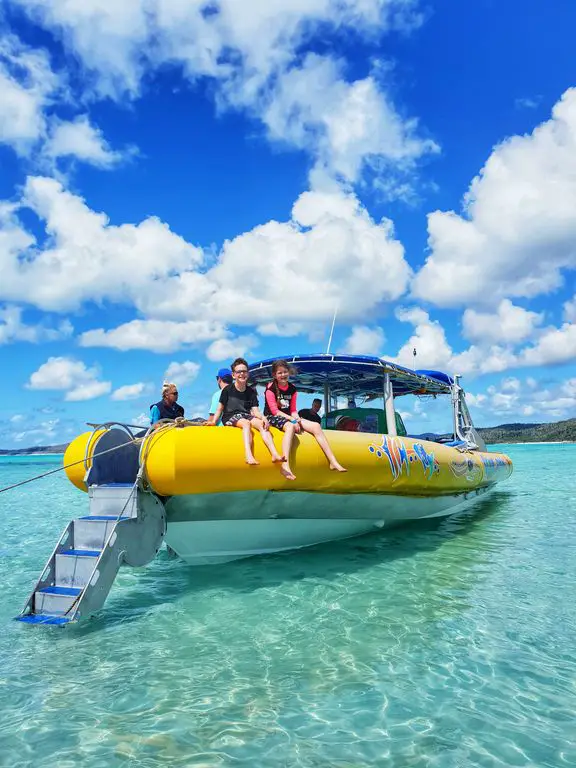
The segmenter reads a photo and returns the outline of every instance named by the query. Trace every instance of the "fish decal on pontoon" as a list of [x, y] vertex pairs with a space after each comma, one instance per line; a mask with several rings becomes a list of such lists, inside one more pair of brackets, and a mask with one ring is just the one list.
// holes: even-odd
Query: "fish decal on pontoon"
[[483, 455], [480, 457], [484, 468], [485, 476], [487, 479], [492, 477], [502, 468], [507, 468], [510, 470], [509, 474], [512, 474], [512, 462], [506, 455], [494, 456], [489, 456]]
[[477, 464], [470, 458], [464, 458], [461, 460], [455, 460], [450, 463], [450, 468], [455, 477], [460, 478], [464, 478], [467, 482], [474, 483], [482, 479], [483, 471], [482, 467]]
[[429, 479], [440, 470], [433, 453], [428, 453], [422, 444], [416, 443], [411, 446], [407, 445], [400, 439], [383, 435], [380, 443], [370, 443], [368, 450], [379, 459], [385, 456], [388, 460], [394, 481], [404, 473], [408, 476], [410, 475], [410, 464], [417, 461], [421, 464], [425, 477]]

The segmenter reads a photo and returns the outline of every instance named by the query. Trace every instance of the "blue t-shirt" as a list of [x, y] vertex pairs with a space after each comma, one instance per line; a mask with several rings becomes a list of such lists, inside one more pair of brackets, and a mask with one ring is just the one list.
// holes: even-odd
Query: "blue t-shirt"
[[151, 409], [150, 416], [150, 422], [151, 426], [153, 425], [160, 420], [160, 413], [158, 408], [155, 404]]
[[[220, 388], [213, 394], [212, 398], [209, 413], [211, 415], [215, 414], [219, 404], [220, 400], [221, 391]], [[217, 421], [217, 426], [223, 426], [221, 418]]]

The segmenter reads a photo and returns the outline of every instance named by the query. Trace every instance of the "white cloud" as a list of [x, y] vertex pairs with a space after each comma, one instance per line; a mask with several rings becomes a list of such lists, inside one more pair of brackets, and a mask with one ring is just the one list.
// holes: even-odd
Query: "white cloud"
[[[400, 308], [396, 310], [396, 315], [399, 320], [414, 325], [415, 332], [401, 348], [395, 358], [400, 364], [410, 368], [433, 369], [448, 369], [453, 356], [451, 348], [446, 338], [444, 329], [438, 321], [432, 321], [427, 313], [419, 308]], [[416, 356], [413, 355], [416, 349]]]
[[564, 269], [576, 268], [576, 89], [569, 89], [554, 107], [551, 119], [538, 126], [531, 135], [515, 136], [495, 147], [485, 166], [473, 181], [465, 197], [463, 214], [436, 211], [428, 216], [429, 245], [431, 252], [424, 266], [415, 277], [412, 288], [414, 296], [445, 306], [457, 306], [468, 302], [493, 303], [504, 297], [522, 296], [529, 297], [552, 291], [562, 284]]
[[532, 379], [530, 384], [528, 378], [524, 383], [518, 379], [506, 378], [498, 385], [490, 385], [485, 393], [474, 395], [467, 393], [467, 402], [475, 408], [482, 408], [485, 421], [495, 417], [505, 417], [509, 420], [524, 417], [534, 417], [543, 421], [572, 417], [576, 409], [576, 378], [550, 388], [541, 388], [539, 383]]
[[515, 99], [515, 105], [517, 108], [536, 109], [540, 104], [542, 100], [542, 96], [539, 95], [535, 97], [522, 97]]
[[[384, 219], [378, 223], [374, 222], [355, 196], [338, 192], [306, 192], [299, 197], [294, 206], [291, 221], [282, 223], [272, 221], [225, 243], [218, 263], [206, 276], [218, 288], [210, 300], [218, 316], [239, 324], [278, 322], [314, 321], [331, 319], [335, 306], [339, 305], [339, 316], [342, 320], [363, 317], [382, 302], [395, 300], [404, 292], [410, 273], [402, 245], [394, 239], [391, 221]], [[168, 293], [177, 304], [185, 299], [187, 306], [192, 302], [192, 293], [177, 295], [185, 287], [176, 280], [176, 287], [167, 284]], [[278, 280], [277, 266], [282, 263], [283, 280]]]
[[534, 366], [551, 365], [576, 361], [576, 323], [564, 323], [561, 328], [550, 327], [543, 332], [534, 346], [522, 350], [519, 359], [521, 365]]
[[[459, 353], [454, 353], [446, 337], [445, 330], [439, 321], [431, 320], [427, 312], [416, 307], [408, 309], [400, 308], [395, 312], [399, 320], [413, 324], [416, 330], [399, 351], [395, 360], [406, 367], [424, 369], [439, 369], [452, 374], [471, 375], [504, 371], [517, 364], [517, 358], [510, 348], [498, 345], [479, 346], [473, 345]], [[415, 349], [417, 354], [412, 354]]]
[[311, 151], [323, 168], [350, 179], [356, 179], [364, 161], [373, 164], [379, 160], [405, 163], [437, 148], [432, 142], [416, 137], [417, 121], [402, 118], [392, 105], [375, 74], [354, 82], [347, 82], [343, 63], [311, 51], [314, 35], [347, 30], [374, 41], [392, 29], [418, 26], [422, 20], [415, 0], [278, 0], [271, 2], [217, 0], [209, 6], [199, 0], [130, 0], [114, 5], [102, 0], [70, 0], [64, 5], [46, 0], [12, 0], [58, 36], [89, 73], [96, 96], [122, 100], [139, 96], [145, 76], [167, 64], [179, 67], [185, 77], [194, 82], [200, 77], [211, 78], [219, 108], [244, 108], [262, 120], [271, 137]]
[[529, 311], [515, 305], [508, 299], [502, 299], [495, 313], [484, 313], [471, 309], [464, 310], [463, 319], [463, 335], [472, 341], [487, 342], [493, 342], [518, 343], [528, 338], [533, 334], [535, 326], [541, 323], [544, 315]]
[[242, 336], [218, 339], [209, 346], [206, 351], [206, 356], [209, 360], [216, 361], [231, 361], [237, 357], [245, 357], [258, 343], [258, 339], [252, 335], [244, 335]]
[[21, 307], [10, 305], [0, 308], [0, 345], [23, 341], [34, 343], [46, 342], [69, 338], [73, 333], [73, 327], [68, 320], [61, 321], [56, 328], [52, 328], [43, 323], [35, 325], [27, 325], [22, 320], [23, 311]]
[[[377, 309], [382, 303], [396, 300], [404, 291], [411, 273], [402, 246], [395, 238], [390, 220], [374, 221], [355, 195], [341, 191], [305, 192], [297, 199], [289, 222], [271, 221], [224, 243], [215, 261], [174, 233], [158, 219], [150, 218], [138, 224], [110, 225], [106, 216], [89, 209], [83, 200], [67, 191], [55, 180], [33, 176], [27, 180], [23, 204], [44, 220], [48, 239], [43, 248], [34, 248], [32, 238], [18, 223], [14, 205], [0, 204], [0, 266], [3, 278], [0, 288], [0, 299], [26, 301], [45, 310], [72, 310], [86, 301], [133, 304], [148, 320], [135, 320], [114, 330], [94, 329], [80, 337], [83, 346], [104, 345], [121, 349], [138, 348], [172, 352], [181, 346], [223, 337], [226, 333], [225, 322], [243, 325], [276, 323], [285, 328], [290, 324], [330, 320], [335, 306], [339, 304], [339, 319], [351, 321]], [[191, 325], [153, 326], [150, 320], [195, 322]], [[278, 278], [277, 266], [280, 262], [289, 292]]]
[[49, 443], [53, 441], [57, 438], [61, 423], [60, 419], [56, 419], [48, 420], [35, 424], [30, 428], [12, 434], [11, 439], [15, 442], [20, 443], [25, 441], [38, 445], [45, 443]]
[[79, 385], [66, 393], [65, 398], [66, 401], [85, 401], [93, 399], [109, 393], [111, 390], [111, 382], [107, 381], [98, 381], [94, 380]]
[[38, 370], [31, 374], [27, 387], [31, 389], [42, 390], [67, 390], [64, 400], [71, 401], [89, 400], [98, 397], [111, 391], [111, 382], [99, 380], [100, 372], [97, 367], [87, 368], [84, 362], [65, 357], [50, 357], [47, 362], [41, 365]]
[[42, 167], [47, 159], [53, 162], [61, 157], [73, 157], [101, 168], [109, 168], [135, 153], [133, 147], [121, 153], [112, 150], [99, 129], [91, 124], [89, 117], [85, 114], [76, 117], [71, 121], [59, 119], [57, 115], [49, 113], [65, 102], [69, 108], [72, 103], [70, 86], [65, 75], [54, 71], [48, 54], [44, 49], [28, 47], [14, 35], [4, 34], [0, 43], [0, 143], [10, 144], [17, 153], [28, 157]]
[[576, 295], [572, 300], [565, 302], [563, 306], [563, 319], [567, 322], [572, 323], [576, 323]]
[[81, 115], [70, 121], [63, 121], [56, 118], [52, 122], [50, 137], [46, 143], [43, 151], [46, 156], [54, 160], [63, 157], [72, 157], [87, 163], [103, 169], [109, 169], [117, 165], [134, 151], [122, 152], [112, 150], [102, 134], [101, 130], [91, 124], [88, 115]]
[[43, 137], [46, 129], [44, 110], [51, 102], [61, 87], [58, 77], [52, 71], [49, 59], [45, 51], [28, 48], [13, 35], [3, 34], [0, 43], [0, 142], [10, 144], [19, 154], [27, 154], [35, 143]]
[[198, 363], [191, 361], [186, 361], [182, 362], [171, 362], [163, 375], [166, 381], [175, 382], [180, 386], [190, 383], [196, 379], [201, 367]]
[[343, 353], [355, 355], [368, 355], [379, 356], [385, 340], [385, 336], [383, 330], [378, 327], [371, 328], [367, 326], [354, 326], [349, 337], [344, 342], [342, 348]]
[[152, 389], [150, 385], [143, 382], [139, 382], [134, 384], [121, 386], [111, 394], [111, 399], [117, 401], [123, 401], [136, 399]]
[[146, 427], [150, 426], [150, 414], [142, 413], [129, 421], [134, 426]]
[[192, 346], [220, 337], [224, 331], [223, 325], [217, 322], [200, 320], [196, 321], [180, 322], [156, 320], [134, 320], [110, 330], [100, 329], [89, 330], [81, 335], [79, 341], [80, 345], [86, 347], [108, 347], [124, 351], [132, 349], [144, 349], [160, 353], [173, 352], [183, 347]]
[[518, 378], [512, 377], [508, 377], [510, 378], [503, 379], [500, 385], [503, 392], [518, 392], [522, 389], [522, 384]]
[[105, 299], [123, 301], [133, 300], [146, 285], [150, 290], [153, 282], [179, 269], [187, 269], [202, 262], [202, 252], [171, 232], [168, 226], [155, 218], [149, 218], [137, 225], [112, 226], [105, 215], [91, 211], [82, 199], [66, 191], [58, 181], [44, 177], [28, 177], [21, 206], [29, 208], [45, 222], [48, 240], [43, 248], [32, 248], [33, 239], [18, 225], [13, 207], [4, 204], [4, 221], [7, 233], [5, 245], [0, 234], [0, 265], [2, 272], [0, 299], [26, 301], [46, 310], [62, 311], [76, 308], [85, 300], [101, 301]]
[[255, 328], [260, 335], [267, 336], [290, 337], [299, 335], [305, 332], [307, 325], [300, 323], [264, 323]]
[[400, 167], [410, 167], [416, 159], [427, 153], [438, 151], [437, 144], [416, 136], [417, 122], [403, 120], [372, 76], [350, 83], [342, 77], [343, 62], [324, 56], [308, 54], [301, 65], [284, 71], [277, 80], [271, 97], [263, 110], [262, 118], [267, 126], [271, 138], [282, 140], [309, 151], [316, 157], [318, 166], [326, 170], [330, 176], [343, 178], [353, 182], [358, 179], [364, 163], [370, 164], [388, 162]]

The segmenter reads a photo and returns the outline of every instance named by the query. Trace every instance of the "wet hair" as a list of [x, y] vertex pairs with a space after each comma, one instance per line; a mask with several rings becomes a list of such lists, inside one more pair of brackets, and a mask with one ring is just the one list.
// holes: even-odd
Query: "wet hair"
[[231, 368], [232, 372], [235, 372], [235, 368], [239, 365], [243, 364], [244, 365], [245, 365], [247, 369], [249, 367], [247, 362], [244, 358], [240, 357], [239, 357], [235, 359], [231, 365]]
[[272, 364], [271, 370], [273, 379], [272, 380], [272, 390], [276, 398], [277, 402], [279, 402], [280, 396], [280, 391], [277, 380], [275, 377], [275, 375], [280, 368], [286, 368], [291, 375], [294, 372], [290, 365], [286, 360], [282, 359], [276, 359]]

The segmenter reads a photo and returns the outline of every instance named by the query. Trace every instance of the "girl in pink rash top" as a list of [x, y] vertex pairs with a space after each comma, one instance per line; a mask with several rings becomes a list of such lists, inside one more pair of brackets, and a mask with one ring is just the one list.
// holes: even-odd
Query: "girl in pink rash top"
[[294, 480], [295, 476], [290, 466], [290, 452], [294, 434], [298, 434], [302, 431], [307, 432], [313, 435], [327, 458], [331, 470], [342, 472], [347, 471], [336, 459], [319, 424], [300, 417], [297, 408], [297, 390], [289, 381], [290, 371], [288, 363], [283, 360], [276, 360], [272, 365], [272, 372], [273, 380], [267, 385], [265, 393], [265, 406], [264, 413], [270, 425], [284, 432], [282, 451], [285, 460], [281, 465], [282, 474], [289, 480]]

